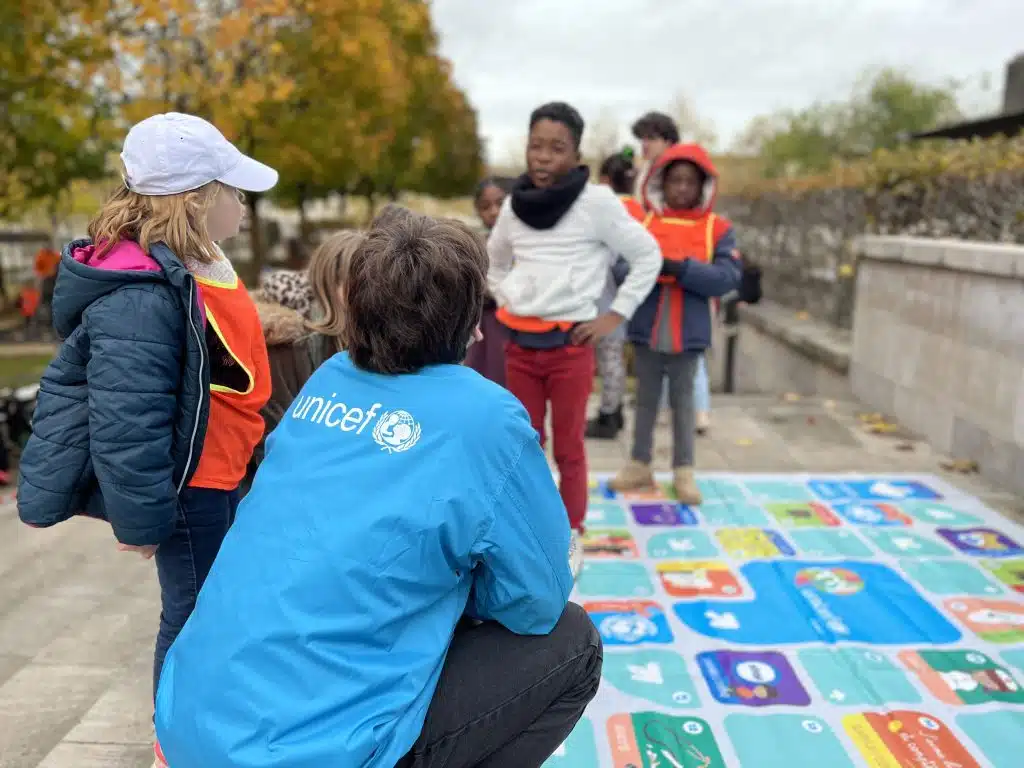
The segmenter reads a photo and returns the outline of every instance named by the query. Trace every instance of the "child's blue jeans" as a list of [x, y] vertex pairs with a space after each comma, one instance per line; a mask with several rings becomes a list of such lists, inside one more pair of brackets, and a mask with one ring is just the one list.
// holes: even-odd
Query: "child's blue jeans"
[[161, 591], [161, 612], [154, 659], [153, 688], [155, 696], [165, 655], [194, 609], [198, 594], [210, 570], [224, 538], [233, 521], [239, 500], [238, 490], [229, 491], [200, 488], [186, 488], [179, 497], [180, 511], [175, 532], [156, 551], [155, 559]]

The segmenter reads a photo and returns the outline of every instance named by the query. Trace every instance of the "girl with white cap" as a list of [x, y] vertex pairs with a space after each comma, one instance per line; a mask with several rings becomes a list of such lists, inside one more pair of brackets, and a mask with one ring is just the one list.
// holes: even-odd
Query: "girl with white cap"
[[123, 147], [124, 182], [89, 224], [90, 239], [72, 242], [63, 249], [53, 303], [54, 323], [63, 345], [43, 376], [31, 435], [22, 458], [18, 495], [20, 518], [32, 526], [47, 527], [82, 513], [109, 521], [119, 549], [156, 559], [162, 603], [154, 666], [154, 688], [166, 652], [192, 612], [196, 598], [234, 516], [240, 484], [252, 451], [264, 434], [261, 410], [271, 391], [266, 349], [255, 305], [216, 242], [237, 234], [244, 211], [240, 190], [262, 193], [276, 184], [277, 172], [238, 151], [211, 123], [189, 114], [167, 113], [145, 119], [130, 130]]

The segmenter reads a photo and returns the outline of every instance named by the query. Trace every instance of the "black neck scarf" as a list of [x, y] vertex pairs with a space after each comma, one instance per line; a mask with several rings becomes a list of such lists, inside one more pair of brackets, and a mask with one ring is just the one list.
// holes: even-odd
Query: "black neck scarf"
[[569, 172], [549, 188], [537, 188], [525, 173], [517, 179], [512, 190], [511, 206], [516, 216], [531, 228], [543, 230], [553, 228], [570, 208], [584, 189], [590, 178], [590, 172], [588, 166], [582, 165]]

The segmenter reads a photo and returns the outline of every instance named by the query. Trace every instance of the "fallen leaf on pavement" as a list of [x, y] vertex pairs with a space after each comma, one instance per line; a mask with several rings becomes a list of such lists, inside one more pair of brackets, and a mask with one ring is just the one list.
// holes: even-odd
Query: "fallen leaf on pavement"
[[899, 425], [894, 424], [883, 421], [879, 421], [871, 423], [866, 426], [866, 431], [871, 434], [892, 434], [899, 431]]
[[830, 410], [835, 408], [836, 404], [834, 400], [825, 400], [823, 403], [823, 407]]
[[801, 400], [801, 395], [796, 393], [790, 392], [784, 393], [783, 399], [787, 402], [797, 402]]
[[795, 318], [802, 321], [809, 319], [809, 313], [805, 311], [801, 311], [796, 313]]
[[965, 474], [969, 474], [977, 472], [979, 468], [976, 461], [968, 459], [953, 459], [940, 462], [940, 466], [943, 470]]
[[746, 438], [741, 438], [736, 440], [736, 445], [745, 447], [753, 445], [753, 440]]

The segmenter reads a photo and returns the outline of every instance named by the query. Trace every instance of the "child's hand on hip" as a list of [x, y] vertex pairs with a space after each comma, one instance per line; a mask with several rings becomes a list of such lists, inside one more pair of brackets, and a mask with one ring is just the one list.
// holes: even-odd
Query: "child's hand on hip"
[[151, 559], [155, 554], [159, 545], [129, 545], [118, 543], [117, 547], [121, 551], [138, 553], [142, 557], [145, 559]]
[[595, 344], [599, 341], [613, 332], [621, 325], [625, 318], [617, 313], [609, 311], [592, 320], [578, 325], [573, 329], [571, 338], [574, 344], [579, 345]]

